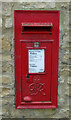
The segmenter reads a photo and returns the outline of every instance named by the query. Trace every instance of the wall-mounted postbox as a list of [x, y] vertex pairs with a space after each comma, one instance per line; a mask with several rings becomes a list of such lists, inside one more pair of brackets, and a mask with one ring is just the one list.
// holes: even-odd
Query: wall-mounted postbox
[[37, 108], [56, 108], [57, 106], [58, 85], [58, 60], [59, 34], [59, 11], [55, 10], [54, 11], [42, 10], [15, 10], [14, 14], [15, 32], [15, 100], [16, 108], [20, 109], [23, 108]]

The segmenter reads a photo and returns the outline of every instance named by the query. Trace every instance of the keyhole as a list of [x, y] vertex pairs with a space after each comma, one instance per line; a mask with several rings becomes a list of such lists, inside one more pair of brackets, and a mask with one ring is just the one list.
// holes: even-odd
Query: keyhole
[[27, 81], [29, 81], [29, 74], [27, 74], [26, 79], [27, 77]]
[[27, 76], [27, 79], [29, 79], [29, 73]]

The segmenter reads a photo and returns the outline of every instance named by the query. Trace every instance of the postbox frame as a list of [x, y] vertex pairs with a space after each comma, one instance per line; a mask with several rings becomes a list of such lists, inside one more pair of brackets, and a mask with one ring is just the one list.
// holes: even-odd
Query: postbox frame
[[[17, 32], [16, 27], [16, 17], [17, 19], [16, 13], [18, 12], [20, 12], [18, 13], [23, 12], [23, 10], [15, 10], [14, 13], [14, 21], [15, 25], [14, 29], [15, 33], [14, 37], [15, 39], [15, 44], [14, 42], [15, 46], [15, 52], [14, 50], [15, 54], [14, 53], [15, 57], [15, 105], [16, 109], [26, 109], [24, 108], [33, 109], [37, 109], [52, 108], [57, 108], [57, 102], [58, 90], [58, 59], [56, 64], [54, 60], [53, 62], [54, 64], [52, 64], [52, 68], [53, 70], [54, 66], [55, 63], [57, 66], [57, 72], [55, 81], [53, 80], [55, 77], [55, 76], [52, 72], [51, 77], [52, 77], [51, 84], [51, 101], [47, 102], [44, 102], [44, 104], [38, 102], [34, 102], [32, 103], [31, 101], [30, 105], [26, 103], [24, 105], [24, 102], [21, 102], [21, 86], [22, 82], [20, 81], [22, 81], [21, 70], [21, 46], [22, 42], [25, 42], [22, 40], [18, 41], [17, 39], [16, 30]], [[48, 10], [49, 13], [58, 13], [58, 17], [60, 13], [60, 12], [59, 10]], [[57, 59], [59, 54], [58, 50], [59, 48], [57, 47], [57, 53], [54, 54], [57, 55]], [[51, 41], [47, 41], [52, 43], [52, 46], [54, 46], [54, 41], [53, 40]], [[41, 11], [47, 12], [47, 10], [43, 10], [39, 11], [41, 10], [36, 10], [38, 13], [38, 11], [43, 12]], [[35, 12], [35, 10], [24, 10], [24, 11], [28, 11], [32, 12], [31, 11]], [[57, 33], [59, 37], [59, 28], [57, 32]], [[58, 47], [59, 45], [59, 41], [58, 39], [57, 45]], [[52, 50], [52, 57], [53, 59], [53, 54], [54, 50]], [[34, 42], [40, 41], [38, 40]]]

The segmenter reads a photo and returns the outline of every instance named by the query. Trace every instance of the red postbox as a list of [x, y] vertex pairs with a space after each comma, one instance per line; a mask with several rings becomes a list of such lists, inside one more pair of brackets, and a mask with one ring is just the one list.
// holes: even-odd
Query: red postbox
[[15, 10], [14, 15], [14, 21], [15, 27], [14, 28], [15, 34], [15, 102], [16, 108], [20, 109], [23, 108], [33, 109], [33, 108], [37, 109], [38, 108], [42, 109], [43, 108], [56, 108], [57, 106], [58, 85], [58, 58], [59, 40], [59, 11], [55, 10], [51, 11], [45, 10]]

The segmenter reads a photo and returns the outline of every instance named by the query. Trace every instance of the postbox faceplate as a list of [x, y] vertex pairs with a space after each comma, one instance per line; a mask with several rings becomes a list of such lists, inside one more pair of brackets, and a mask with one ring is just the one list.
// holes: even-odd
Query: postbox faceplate
[[15, 10], [14, 14], [15, 32], [15, 88], [15, 100], [16, 108], [20, 109], [23, 108], [46, 108], [56, 108], [57, 106], [58, 85], [58, 56], [59, 38], [59, 11], [37, 10]]

